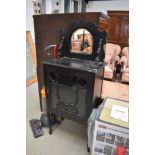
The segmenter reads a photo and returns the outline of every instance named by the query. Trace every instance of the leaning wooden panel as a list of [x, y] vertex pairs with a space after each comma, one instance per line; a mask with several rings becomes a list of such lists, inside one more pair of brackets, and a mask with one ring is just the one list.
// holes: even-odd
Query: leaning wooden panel
[[36, 57], [35, 50], [31, 35], [30, 31], [26, 31], [26, 86], [28, 86], [32, 84], [37, 81], [36, 70], [37, 63], [36, 61]]
[[33, 79], [29, 80], [26, 82], [26, 86], [28, 86], [36, 82], [37, 81], [37, 77], [36, 75]]
[[27, 39], [31, 50], [32, 58], [36, 67], [37, 67], [37, 63], [35, 51], [35, 46], [32, 39], [31, 32], [30, 31], [26, 31], [26, 37]]

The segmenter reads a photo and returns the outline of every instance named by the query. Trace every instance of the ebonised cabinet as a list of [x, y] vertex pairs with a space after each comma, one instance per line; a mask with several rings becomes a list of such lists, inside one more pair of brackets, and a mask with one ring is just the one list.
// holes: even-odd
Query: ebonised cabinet
[[[36, 49], [37, 63], [37, 68], [38, 86], [40, 102], [40, 107], [42, 112], [42, 109], [41, 90], [44, 86], [43, 73], [43, 67], [42, 62], [45, 61], [50, 60], [52, 59], [52, 55], [45, 52], [44, 53], [44, 48], [51, 44], [59, 44], [60, 40], [60, 33], [63, 31], [65, 33], [69, 26], [71, 22], [74, 22], [82, 20], [86, 22], [91, 22], [98, 26], [99, 25], [99, 21], [104, 22], [104, 25], [109, 20], [108, 17], [103, 14], [99, 12], [93, 12], [89, 13], [74, 13], [56, 14], [36, 15], [33, 16], [34, 20], [35, 40]], [[102, 31], [107, 28], [107, 23], [106, 26], [102, 27]]]

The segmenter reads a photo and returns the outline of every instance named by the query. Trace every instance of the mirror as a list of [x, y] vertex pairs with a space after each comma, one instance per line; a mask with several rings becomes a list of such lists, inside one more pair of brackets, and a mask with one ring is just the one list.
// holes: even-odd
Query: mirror
[[88, 55], [92, 54], [93, 38], [91, 34], [88, 30], [83, 28], [78, 28], [80, 29], [75, 30], [72, 35], [71, 38], [71, 50], [70, 48], [71, 53], [77, 53], [81, 54]]

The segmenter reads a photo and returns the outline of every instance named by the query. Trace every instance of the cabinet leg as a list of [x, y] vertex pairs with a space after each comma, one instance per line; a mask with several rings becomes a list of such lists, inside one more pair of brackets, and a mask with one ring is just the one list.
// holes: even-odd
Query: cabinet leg
[[52, 135], [52, 124], [49, 129], [49, 134]]
[[88, 143], [87, 145], [87, 152], [90, 152], [90, 148], [88, 147]]
[[61, 121], [64, 121], [64, 117], [61, 117]]
[[52, 135], [52, 119], [50, 113], [49, 116], [49, 134]]

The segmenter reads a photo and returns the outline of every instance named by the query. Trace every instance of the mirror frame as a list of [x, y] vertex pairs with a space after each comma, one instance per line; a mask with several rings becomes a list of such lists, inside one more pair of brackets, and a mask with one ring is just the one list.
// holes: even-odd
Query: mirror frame
[[[102, 32], [98, 31], [97, 27], [98, 26], [91, 22], [86, 22], [82, 20], [79, 21], [70, 23], [70, 24], [66, 32], [65, 39], [65, 47], [64, 47], [62, 56], [70, 57], [73, 58], [84, 59], [91, 60], [95, 60], [96, 54], [97, 56], [96, 52], [99, 44], [99, 39], [101, 39], [102, 38], [106, 44], [106, 39], [107, 33], [106, 31]], [[73, 33], [78, 29], [79, 29], [82, 28], [88, 30], [91, 34], [93, 38], [93, 40], [92, 53], [90, 55], [86, 55], [78, 53], [70, 52], [71, 46], [71, 38]]]

